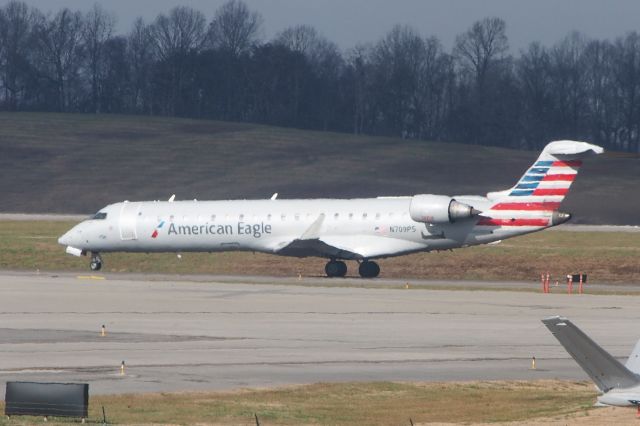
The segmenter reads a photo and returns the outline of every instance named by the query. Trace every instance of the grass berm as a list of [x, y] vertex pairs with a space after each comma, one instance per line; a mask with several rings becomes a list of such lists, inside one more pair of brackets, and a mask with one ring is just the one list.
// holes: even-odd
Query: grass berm
[[[92, 213], [108, 204], [120, 201], [166, 199], [173, 193], [180, 199], [266, 199], [277, 191], [281, 198], [342, 198], [424, 194], [483, 194], [511, 187], [538, 156], [538, 152], [382, 137], [290, 129], [251, 124], [159, 117], [109, 115], [0, 112], [0, 176], [1, 212], [49, 213]], [[586, 162], [562, 208], [574, 214], [573, 223], [611, 224], [640, 224], [640, 187], [636, 184], [640, 171], [640, 158], [635, 154], [607, 153]]]
[[[526, 382], [487, 382], [437, 383], [407, 383], [385, 382], [359, 383], [324, 383], [265, 390], [242, 390], [230, 392], [196, 392], [101, 396], [92, 397], [90, 403], [90, 422], [102, 422], [102, 405], [106, 411], [108, 421], [113, 424], [150, 424], [255, 425], [255, 414], [264, 425], [376, 425], [409, 424], [410, 417], [415, 425], [436, 422], [466, 423], [477, 422], [487, 423], [517, 421], [554, 417], [567, 420], [572, 417], [589, 415], [595, 396], [592, 384], [583, 382], [544, 381]], [[41, 418], [18, 418], [0, 420], [0, 425], [33, 424], [42, 422]], [[51, 419], [50, 423], [70, 423], [69, 419]], [[628, 410], [627, 416], [633, 419], [634, 411]]]

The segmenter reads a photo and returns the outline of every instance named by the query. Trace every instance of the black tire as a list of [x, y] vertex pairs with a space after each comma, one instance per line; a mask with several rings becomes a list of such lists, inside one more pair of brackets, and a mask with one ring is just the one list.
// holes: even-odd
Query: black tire
[[93, 271], [98, 271], [101, 269], [102, 265], [103, 264], [99, 261], [93, 260], [90, 263], [90, 269]]
[[376, 262], [370, 261], [363, 261], [359, 267], [359, 273], [362, 278], [374, 278], [378, 276], [380, 272], [380, 267]]
[[338, 277], [345, 277], [347, 273], [347, 266], [345, 262], [341, 261], [336, 261], [339, 267]]
[[[341, 266], [340, 264], [344, 262], [333, 261], [329, 261], [325, 266], [325, 272], [327, 276], [331, 278], [335, 277], [339, 277], [342, 270]], [[346, 270], [346, 266], [345, 264], [345, 268]]]

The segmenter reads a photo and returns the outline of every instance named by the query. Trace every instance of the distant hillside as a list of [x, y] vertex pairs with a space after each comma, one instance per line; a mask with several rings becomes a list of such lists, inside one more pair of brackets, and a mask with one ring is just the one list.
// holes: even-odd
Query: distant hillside
[[[138, 116], [21, 113], [0, 113], [0, 212], [23, 212], [89, 213], [115, 201], [165, 199], [174, 193], [181, 199], [267, 198], [277, 191], [281, 198], [316, 197], [366, 197], [380, 195], [408, 195], [420, 193], [465, 194], [481, 194], [510, 187], [537, 156], [537, 152], [525, 152], [486, 147], [305, 131], [245, 124]], [[639, 224], [640, 158], [614, 153], [587, 162], [562, 209], [574, 213], [575, 223]]]

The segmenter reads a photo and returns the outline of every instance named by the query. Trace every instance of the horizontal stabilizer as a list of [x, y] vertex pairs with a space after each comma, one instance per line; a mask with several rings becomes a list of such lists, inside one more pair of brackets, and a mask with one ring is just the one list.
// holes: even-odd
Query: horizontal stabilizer
[[576, 326], [567, 319], [555, 316], [542, 321], [566, 350], [595, 383], [602, 392], [607, 392], [614, 388], [625, 388], [634, 386], [640, 383], [640, 376], [636, 375], [598, 345]]
[[588, 156], [596, 154], [601, 154], [605, 151], [602, 147], [584, 142], [565, 140], [550, 142], [544, 149], [540, 157], [552, 157], [565, 159], [581, 159]]

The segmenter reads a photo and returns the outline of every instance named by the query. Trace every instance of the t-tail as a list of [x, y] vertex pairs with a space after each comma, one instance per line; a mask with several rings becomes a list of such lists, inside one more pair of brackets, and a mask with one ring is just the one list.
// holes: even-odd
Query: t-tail
[[560, 206], [577, 175], [584, 158], [605, 152], [602, 147], [584, 142], [562, 140], [549, 143], [544, 149], [538, 158], [519, 180], [516, 185], [505, 191], [487, 193], [487, 198], [493, 202], [491, 208], [483, 213], [478, 225], [483, 226], [520, 227], [540, 228], [557, 225], [568, 221], [572, 216], [568, 213], [559, 212]]

